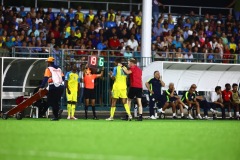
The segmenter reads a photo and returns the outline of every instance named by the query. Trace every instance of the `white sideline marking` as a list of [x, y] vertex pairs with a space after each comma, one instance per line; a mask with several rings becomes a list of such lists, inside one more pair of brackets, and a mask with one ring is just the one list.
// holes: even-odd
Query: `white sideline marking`
[[[16, 151], [2, 150], [1, 148], [0, 153], [0, 154], [5, 155], [11, 155], [22, 156], [41, 157], [56, 158], [69, 159], [73, 159], [92, 160], [130, 160], [145, 160], [149, 158], [147, 157], [136, 157], [132, 156], [116, 155], [111, 155], [95, 154], [91, 154], [73, 153], [48, 151], [45, 152], [41, 151], [33, 151], [35, 150], [27, 151], [19, 151], [21, 150]], [[159, 160], [159, 158], [157, 159]]]
[[[4, 155], [11, 155], [27, 157], [31, 156], [32, 157], [36, 157], [41, 158], [39, 157], [50, 158], [68, 159], [72, 159], [91, 160], [148, 160], [150, 157], [145, 156], [141, 156], [117, 155], [113, 155], [95, 154], [75, 153], [61, 152], [49, 151], [43, 152], [45, 151], [26, 150], [22, 150], [12, 151], [8, 150], [0, 149], [0, 153], [1, 157]], [[175, 160], [175, 158], [168, 157], [164, 157], [161, 155], [159, 155], [159, 157], [152, 157], [151, 156], [151, 160]], [[178, 160], [191, 160], [190, 158], [180, 157], [179, 156]]]

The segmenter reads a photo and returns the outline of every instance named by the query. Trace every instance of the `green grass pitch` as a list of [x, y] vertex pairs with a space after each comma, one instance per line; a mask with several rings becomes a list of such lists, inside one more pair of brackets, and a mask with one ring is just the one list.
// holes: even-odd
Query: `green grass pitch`
[[3, 160], [90, 160], [196, 160], [240, 160], [240, 121], [225, 121], [221, 120], [215, 121], [193, 120], [195, 121], [183, 120], [144, 120], [143, 122], [131, 121], [132, 122], [117, 120], [110, 122], [103, 120], [93, 121], [95, 120], [67, 120], [63, 119], [59, 121], [51, 121], [48, 119], [29, 119], [17, 120], [12, 118], [7, 120], [0, 120], [0, 159]]

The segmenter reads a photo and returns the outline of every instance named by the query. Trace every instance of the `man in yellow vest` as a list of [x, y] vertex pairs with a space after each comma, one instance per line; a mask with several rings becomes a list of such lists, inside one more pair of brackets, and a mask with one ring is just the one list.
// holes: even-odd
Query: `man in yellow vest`
[[84, 13], [81, 12], [81, 8], [83, 7], [79, 6], [78, 7], [77, 12], [74, 14], [78, 14], [79, 18], [79, 19], [83, 24], [84, 20]]

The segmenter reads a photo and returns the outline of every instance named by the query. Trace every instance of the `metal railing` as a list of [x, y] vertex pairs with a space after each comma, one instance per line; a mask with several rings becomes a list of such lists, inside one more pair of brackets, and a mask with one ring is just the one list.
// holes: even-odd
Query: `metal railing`
[[[132, 11], [133, 6], [137, 6], [137, 10], [140, 10], [142, 6], [142, 3], [131, 3], [113, 2], [106, 2], [90, 1], [86, 1], [68, 0], [41, 0], [43, 1], [56, 2], [60, 2], [67, 3], [68, 8], [72, 7], [73, 5], [73, 3], [92, 4], [98, 4], [105, 5], [105, 7], [101, 9], [108, 11], [110, 7], [108, 6], [121, 5], [128, 6], [129, 10], [127, 11]], [[197, 14], [201, 16], [203, 12], [204, 9], [208, 10], [207, 11], [211, 10], [215, 10], [228, 11], [232, 14], [232, 8], [228, 8], [214, 7], [194, 6], [190, 6], [172, 5], [164, 5], [168, 8], [165, 9], [168, 10], [168, 13], [172, 13], [172, 10], [175, 8], [181, 9], [182, 8], [197, 9], [198, 11], [198, 13]], [[39, 7], [38, 4], [40, 0], [35, 0], [35, 8], [37, 8]], [[4, 5], [4, 0], [2, 0], [2, 5]], [[54, 7], [51, 8], [55, 8], [55, 5]]]
[[[100, 56], [105, 58], [105, 62], [113, 63], [116, 57], [122, 57], [123, 61], [127, 62], [128, 59], [132, 57], [136, 58], [138, 60], [139, 64], [142, 68], [146, 66], [151, 62], [156, 61], [166, 61], [187, 62], [211, 63], [229, 63], [233, 64], [240, 63], [240, 55], [236, 54], [226, 54], [221, 55], [220, 53], [192, 53], [187, 56], [188, 53], [182, 52], [181, 53], [175, 52], [164, 52], [152, 51], [152, 57], [142, 57], [140, 51], [133, 51], [126, 53], [126, 51], [114, 50], [108, 50], [74, 49], [58, 49], [58, 55], [59, 63], [63, 67], [75, 63], [80, 67], [80, 63], [87, 63], [87, 57], [90, 55], [95, 55]], [[51, 55], [56, 56], [53, 51], [54, 49], [50, 47], [13, 47], [13, 51], [12, 56], [15, 57], [29, 57], [46, 58]], [[37, 49], [37, 51], [34, 50]], [[38, 51], [41, 50], [41, 52]]]
[[[112, 5], [120, 5], [129, 6], [129, 11], [132, 11], [132, 6], [137, 6], [138, 10], [142, 9], [141, 8], [142, 3], [141, 5], [141, 3], [130, 3], [114, 2], [107, 2], [91, 1], [85, 1], [69, 0], [42, 0], [45, 1], [51, 1], [62, 2], [66, 2], [68, 4], [68, 8], [72, 7], [72, 3], [83, 3], [87, 4], [85, 3], [90, 4], [105, 4], [105, 8], [102, 9], [107, 11], [109, 10], [109, 6]], [[35, 3], [35, 7], [37, 7], [37, 3]]]
[[[64, 2], [68, 3], [68, 8], [70, 8], [72, 6], [71, 3], [86, 3], [91, 4], [89, 3], [96, 4], [105, 4], [105, 10], [107, 11], [109, 10], [109, 6], [110, 4], [115, 5], [125, 5], [129, 6], [129, 11], [132, 11], [132, 6], [137, 6], [138, 10], [140, 10], [142, 5], [142, 3], [130, 3], [114, 2], [105, 2], [89, 1], [85, 1], [69, 0], [43, 0], [45, 1], [49, 1]], [[198, 15], [202, 16], [202, 11], [203, 9], [212, 10], [228, 10], [230, 14], [231, 12], [232, 14], [232, 8], [228, 8], [214, 7], [195, 6], [188, 6], [172, 5], [166, 5], [164, 6], [168, 7], [168, 12], [171, 13], [172, 13], [172, 8], [187, 8], [198, 9]], [[35, 7], [38, 7], [36, 1]]]

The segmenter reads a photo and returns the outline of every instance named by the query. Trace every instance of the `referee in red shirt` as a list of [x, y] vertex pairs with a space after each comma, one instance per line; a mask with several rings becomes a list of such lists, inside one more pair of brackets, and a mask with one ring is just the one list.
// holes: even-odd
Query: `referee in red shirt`
[[128, 102], [130, 109], [131, 107], [131, 102], [136, 96], [138, 106], [139, 108], [139, 116], [137, 120], [140, 121], [142, 121], [142, 113], [143, 111], [141, 99], [142, 97], [142, 71], [137, 65], [137, 60], [133, 58], [130, 58], [128, 62], [129, 70], [125, 67], [124, 66], [122, 67], [124, 72], [129, 75], [130, 75], [130, 88], [128, 94]]

